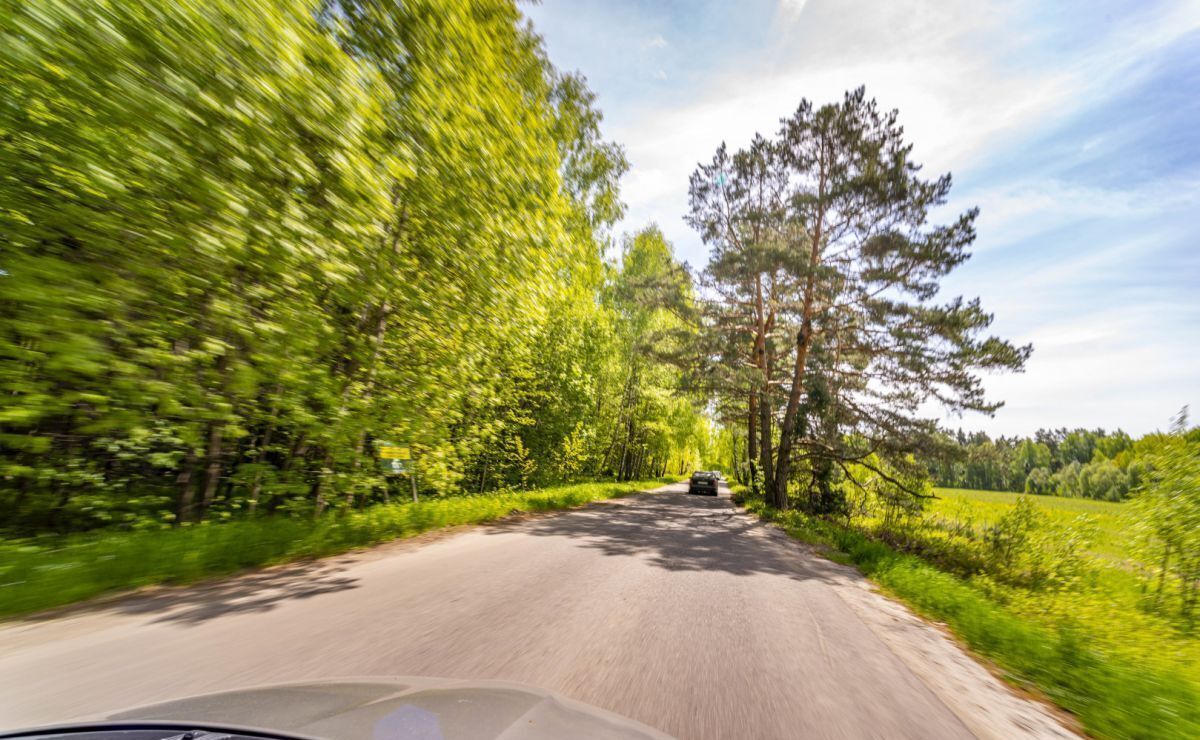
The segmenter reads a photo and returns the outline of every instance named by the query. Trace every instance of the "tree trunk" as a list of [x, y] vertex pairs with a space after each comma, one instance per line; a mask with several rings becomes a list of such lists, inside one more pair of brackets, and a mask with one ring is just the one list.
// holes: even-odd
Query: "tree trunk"
[[176, 517], [176, 526], [191, 519], [194, 502], [193, 470], [197, 459], [193, 450], [189, 448], [182, 469], [177, 478], [177, 485], [179, 489]]
[[748, 483], [754, 493], [758, 493], [756, 476], [758, 452], [757, 425], [758, 405], [756, 393], [752, 391], [749, 396], [748, 432], [747, 437], [747, 457], [749, 477]]
[[297, 437], [293, 444], [288, 457], [285, 461], [282, 470], [285, 472], [289, 471], [295, 459], [305, 457], [308, 451], [307, 436], [307, 432], [301, 432]]
[[315, 514], [318, 518], [323, 513], [326, 507], [326, 503], [324, 491], [324, 486], [327, 473], [332, 467], [332, 459], [331, 454], [327, 453], [323, 461], [322, 469], [318, 474], [317, 480], [314, 491], [315, 503]]
[[223, 429], [223, 422], [213, 422], [210, 427], [205, 486], [201, 503], [200, 519], [205, 516], [213, 501], [222, 469], [221, 460]]
[[632, 413], [628, 418], [625, 438], [622, 445], [622, 450], [621, 465], [618, 471], [618, 481], [628, 480], [627, 472], [629, 468], [630, 461], [629, 456], [629, 447], [633, 440], [634, 434], [634, 421]]
[[755, 362], [760, 371], [761, 383], [758, 402], [759, 408], [759, 430], [760, 436], [759, 453], [762, 471], [763, 487], [768, 497], [768, 502], [779, 505], [772, 495], [774, 489], [773, 480], [770, 389], [771, 369], [767, 349], [768, 320], [761, 278], [755, 278], [755, 308], [757, 327], [755, 339]]
[[609, 468], [609, 461], [616, 447], [618, 435], [612, 434], [609, 445], [604, 454], [600, 459], [599, 466], [594, 470], [594, 474], [597, 478]]
[[764, 383], [763, 398], [759, 403], [759, 430], [760, 438], [759, 447], [760, 469], [763, 491], [771, 504], [780, 507], [780, 501], [773, 497], [775, 479], [773, 470], [772, 435], [772, 419], [768, 391], [768, 383]]
[[742, 482], [742, 476], [739, 463], [738, 446], [736, 430], [730, 429], [730, 436], [731, 448], [730, 469], [731, 473], [738, 482]]
[[[31, 481], [29, 477], [23, 476], [20, 480], [17, 496], [12, 510], [14, 519], [19, 516], [22, 508], [28, 497], [31, 486]], [[145, 477], [149, 477], [147, 474]]]
[[[249, 513], [251, 517], [256, 515], [261, 490], [262, 478], [262, 470], [256, 472], [254, 480], [251, 487], [249, 498]], [[256, 461], [259, 465], [263, 464], [267, 448], [269, 447], [274, 427], [274, 421], [267, 426], [260, 444], [260, 451]]]
[[[792, 375], [792, 382], [781, 431], [772, 491], [772, 496], [780, 507], [786, 507], [786, 493], [787, 481], [790, 474], [790, 460], [796, 429], [796, 418], [799, 411], [800, 398], [804, 385], [807, 356], [812, 343], [812, 328], [816, 302], [815, 289], [815, 279], [820, 260], [824, 213], [819, 211], [816, 218], [809, 251], [809, 260], [804, 292], [801, 325], [796, 338], [796, 357]], [[823, 199], [825, 181], [823, 171], [818, 189], [818, 201]]]
[[249, 497], [248, 508], [249, 515], [253, 518], [256, 514], [261, 490], [261, 481], [262, 475], [260, 470], [256, 474], [252, 484]]
[[[367, 432], [365, 428], [359, 431], [355, 449], [354, 460], [352, 468], [356, 474], [361, 467], [362, 460], [365, 450], [365, 444]], [[345, 501], [347, 508], [353, 508], [355, 504], [356, 494], [353, 484], [347, 489]]]
[[[56, 527], [71, 498], [71, 490], [69, 486], [63, 484], [62, 481], [55, 481], [53, 488], [53, 492], [59, 495], [57, 503], [51, 511], [47, 521], [47, 526], [51, 528]], [[64, 532], [68, 530], [69, 526], [63, 528]]]

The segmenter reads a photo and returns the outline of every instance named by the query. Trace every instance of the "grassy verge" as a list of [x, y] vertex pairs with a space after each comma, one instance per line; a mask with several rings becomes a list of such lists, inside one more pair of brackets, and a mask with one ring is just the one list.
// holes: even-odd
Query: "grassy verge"
[[751, 512], [782, 527], [791, 537], [823, 547], [832, 559], [853, 564], [882, 587], [928, 617], [944, 622], [973, 649], [998, 663], [1014, 680], [1035, 685], [1060, 705], [1078, 715], [1086, 729], [1095, 736], [1118, 738], [1200, 738], [1200, 688], [1185, 677], [1154, 665], [1141, 664], [1101, 648], [1102, 641], [1067, 621], [1052, 629], [1015, 613], [963, 579], [939, 570], [914, 555], [903, 554], [856, 531], [797, 512], [779, 512], [753, 500], [746, 506]]
[[[1034, 500], [1050, 519], [1061, 525], [1070, 526], [1080, 517], [1086, 517], [1094, 527], [1096, 537], [1091, 549], [1095, 554], [1117, 561], [1132, 559], [1134, 555], [1129, 550], [1130, 540], [1125, 512], [1129, 504], [1045, 495], [1034, 496]], [[934, 490], [938, 498], [931, 502], [930, 513], [947, 519], [966, 523], [993, 524], [1015, 505], [1022, 494], [1007, 492], [939, 488]]]
[[270, 518], [142, 532], [106, 532], [62, 538], [52, 542], [7, 543], [0, 546], [0, 617], [30, 613], [75, 602], [106, 593], [157, 584], [182, 584], [257, 566], [331, 555], [448, 526], [491, 521], [514, 513], [556, 510], [637, 492], [678, 478], [648, 481], [587, 483], [525, 492], [429, 499], [419, 503], [390, 504], [314, 520]]

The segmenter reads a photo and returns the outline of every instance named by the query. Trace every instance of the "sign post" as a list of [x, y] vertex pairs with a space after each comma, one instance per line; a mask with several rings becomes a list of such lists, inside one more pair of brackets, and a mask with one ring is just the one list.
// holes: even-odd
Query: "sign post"
[[381, 466], [385, 474], [394, 475], [408, 473], [411, 483], [412, 499], [415, 504], [418, 500], [416, 473], [415, 469], [412, 464], [411, 449], [406, 445], [398, 445], [392, 442], [380, 441], [378, 445], [378, 451]]

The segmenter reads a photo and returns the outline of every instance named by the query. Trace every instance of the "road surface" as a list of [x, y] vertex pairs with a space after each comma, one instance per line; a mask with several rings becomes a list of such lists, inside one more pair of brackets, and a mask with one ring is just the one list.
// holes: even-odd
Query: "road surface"
[[726, 498], [688, 497], [680, 486], [558, 514], [458, 530], [337, 558], [258, 572], [199, 588], [159, 590], [0, 628], [0, 728], [55, 722], [204, 692], [337, 676], [408, 675], [507, 680], [536, 685], [644, 722], [680, 738], [1001, 738], [1070, 736], [1041, 705], [1017, 696], [935, 629], [875, 592], [855, 571], [819, 558], [775, 529], [737, 512]]

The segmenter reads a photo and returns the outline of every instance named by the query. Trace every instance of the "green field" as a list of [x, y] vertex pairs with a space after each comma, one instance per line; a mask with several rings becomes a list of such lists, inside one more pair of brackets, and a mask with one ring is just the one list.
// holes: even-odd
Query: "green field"
[[[1137, 573], [1142, 564], [1132, 534], [1132, 522], [1126, 513], [1128, 505], [1099, 501], [1032, 495], [1031, 499], [1065, 536], [1082, 527], [1090, 529], [1090, 544], [1086, 549], [1084, 573], [1076, 582], [1056, 588], [1028, 589], [991, 583], [983, 576], [971, 579], [987, 587], [991, 594], [1020, 614], [1056, 628], [1067, 626], [1086, 631], [1104, 650], [1128, 660], [1187, 675], [1200, 685], [1200, 636], [1196, 628], [1152, 608], [1152, 589]], [[927, 515], [942, 534], [947, 522], [968, 524], [978, 531], [993, 524], [1015, 506], [1022, 494], [940, 487]]]
[[[1065, 538], [1087, 530], [1080, 575], [1070, 582], [1044, 588], [1031, 588], [994, 582], [983, 575], [969, 578], [1023, 617], [1057, 628], [1082, 629], [1102, 649], [1122, 659], [1183, 676], [1200, 685], [1200, 637], [1195, 626], [1180, 621], [1170, 610], [1155, 610], [1152, 583], [1138, 575], [1145, 567], [1132, 534], [1132, 522], [1126, 511], [1129, 504], [1050, 496], [1029, 497], [1052, 524], [1050, 535]], [[938, 498], [930, 504], [926, 517], [933, 523], [930, 536], [963, 539], [953, 525], [967, 525], [977, 535], [1014, 508], [1022, 494], [954, 489], [937, 489]]]
[[[1086, 517], [1095, 528], [1096, 536], [1091, 548], [1091, 552], [1117, 560], [1134, 560], [1128, 533], [1129, 527], [1124, 514], [1127, 504], [1084, 499], [1053, 496], [1031, 496], [1035, 503], [1042, 508], [1050, 519], [1062, 525], [1072, 525], [1081, 517]], [[934, 493], [939, 497], [931, 503], [929, 510], [932, 515], [957, 521], [972, 521], [982, 524], [993, 524], [1015, 505], [1021, 494], [1008, 492], [937, 488]]]
[[[1137, 574], [1142, 564], [1132, 533], [1133, 521], [1127, 514], [1128, 504], [1030, 494], [1030, 498], [1064, 537], [1086, 528], [1088, 543], [1081, 576], [1075, 582], [1053, 588], [1032, 589], [993, 583], [983, 575], [966, 579], [1000, 603], [1030, 622], [1059, 630], [1070, 630], [1082, 635], [1104, 656], [1200, 686], [1200, 639], [1195, 627], [1153, 608], [1152, 587]], [[965, 524], [977, 533], [997, 522], [1024, 494], [939, 487], [927, 513], [938, 534], [946, 534], [948, 523]]]
[[[1087, 499], [1056, 496], [1035, 496], [1031, 497], [1040, 505], [1052, 511], [1073, 514], [1084, 514], [1108, 517], [1119, 517], [1126, 504]], [[968, 501], [985, 509], [989, 505], [1001, 506], [1012, 505], [1022, 496], [1027, 494], [999, 491], [990, 491], [948, 488], [934, 488], [935, 492], [943, 502]]]

